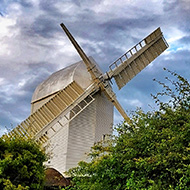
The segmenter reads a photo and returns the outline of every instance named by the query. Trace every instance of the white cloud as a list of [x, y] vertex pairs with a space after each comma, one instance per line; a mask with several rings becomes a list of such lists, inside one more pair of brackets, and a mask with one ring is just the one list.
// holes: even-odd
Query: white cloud
[[15, 2], [14, 2], [10, 4], [9, 5], [7, 8], [9, 15], [13, 15], [12, 16], [14, 15], [14, 19], [15, 18], [21, 15], [22, 13], [22, 8], [20, 4]]
[[[89, 47], [93, 47], [93, 49], [94, 49], [96, 54], [101, 54], [102, 50], [103, 45], [104, 47], [104, 42], [102, 41], [96, 41], [83, 38], [78, 38], [79, 43], [80, 41], [81, 46], [86, 45], [87, 45], [88, 43]], [[89, 54], [88, 56], [90, 56]], [[89, 53], [90, 55], [90, 52]]]
[[14, 31], [10, 31], [10, 26], [12, 26], [16, 24], [16, 21], [13, 19], [6, 17], [4, 17], [0, 16], [0, 38], [9, 37], [13, 36], [15, 34], [14, 32], [16, 31], [12, 30]]
[[68, 17], [70, 14], [70, 21], [78, 20], [76, 16], [77, 15], [81, 12], [81, 9], [75, 4], [70, 1], [66, 1], [68, 0], [64, 1], [60, 1], [53, 5], [58, 9], [58, 10], [64, 14], [66, 14]]
[[5, 83], [5, 79], [4, 78], [0, 78], [0, 85], [4, 85]]
[[173, 53], [183, 50], [190, 50], [189, 44], [185, 44], [179, 41], [186, 37], [189, 37], [189, 33], [181, 30], [175, 27], [169, 27], [168, 29], [167, 36], [166, 36], [168, 44], [169, 44], [169, 48], [163, 53], [168, 56], [165, 58], [168, 59], [175, 59], [175, 55]]
[[13, 30], [11, 30], [11, 27], [15, 25], [16, 21], [13, 19], [6, 17], [1, 17], [0, 15], [0, 40], [1, 42], [0, 55], [7, 55], [7, 57], [10, 53], [9, 48], [9, 44], [7, 43], [7, 39], [9, 39], [15, 35], [16, 35], [17, 31]]
[[132, 100], [127, 100], [127, 103], [132, 106], [135, 107], [142, 107], [143, 105], [143, 104], [140, 100], [136, 99], [130, 99]]
[[[144, 1], [140, 0], [135, 1], [129, 0], [118, 0], [116, 1], [104, 0], [92, 7], [91, 9], [102, 16], [103, 19], [107, 17], [107, 18], [111, 19], [124, 18], [138, 18], [144, 15], [146, 11], [150, 12], [151, 15], [151, 12], [155, 14], [162, 14], [163, 12], [163, 1], [155, 0], [151, 1], [145, 0]], [[104, 17], [105, 15], [103, 14], [106, 14], [106, 17]], [[151, 6], [151, 10], [150, 8]]]
[[179, 28], [173, 27], [171, 27], [168, 32], [167, 35], [167, 40], [169, 44], [171, 44], [184, 37], [187, 36], [187, 33], [183, 32], [184, 31], [177, 29]]
[[7, 129], [3, 126], [0, 126], [0, 138], [3, 134], [7, 133]]
[[[167, 14], [163, 15], [163, 0], [154, 0], [150, 1], [146, 0], [138, 0], [134, 1], [130, 0], [122, 0], [112, 1], [108, 0], [96, 1], [82, 1], [77, 4], [69, 0], [61, 1], [54, 1], [30, 0], [26, 1], [34, 5], [25, 7], [18, 3], [7, 3], [6, 14], [4, 17], [0, 17], [0, 39], [1, 43], [0, 54], [0, 72], [3, 74], [0, 77], [0, 91], [4, 96], [4, 102], [0, 102], [0, 106], [5, 102], [11, 107], [15, 97], [19, 99], [21, 96], [30, 99], [25, 94], [30, 86], [29, 82], [34, 79], [41, 76], [43, 67], [47, 75], [48, 70], [45, 70], [47, 66], [55, 64], [54, 68], [58, 69], [75, 62], [80, 59], [76, 51], [67, 39], [65, 35], [58, 30], [54, 30], [52, 24], [56, 22], [58, 28], [60, 22], [64, 21], [78, 32], [78, 40], [81, 45], [85, 44], [88, 49], [84, 49], [87, 54], [90, 55], [90, 46], [94, 50], [98, 57], [104, 58], [108, 63], [112, 61], [115, 52], [123, 54], [129, 48], [134, 45], [134, 40], [144, 37], [156, 26], [161, 25], [161, 28], [164, 28], [164, 34], [171, 47], [163, 54], [161, 58], [176, 59], [175, 52], [189, 48], [187, 44], [179, 45], [179, 40], [189, 35], [188, 29], [183, 29], [179, 26], [182, 22], [184, 26], [188, 27], [188, 23], [183, 19], [179, 23], [179, 18], [183, 18], [183, 12], [178, 13], [176, 8], [174, 13], [171, 6]], [[142, 92], [139, 93], [125, 101], [125, 94], [121, 95], [119, 99], [123, 102], [122, 106], [128, 108], [143, 107], [148, 100], [142, 100]], [[190, 10], [190, 5], [189, 0], [181, 0], [179, 5], [176, 2], [175, 6], [182, 6], [186, 10]], [[148, 66], [149, 73], [156, 69], [155, 64]], [[148, 84], [144, 87], [143, 81], [138, 81], [140, 86], [149, 90]], [[120, 122], [122, 118], [116, 114], [114, 121]], [[84, 39], [81, 30], [90, 33]], [[51, 37], [47, 37], [49, 26], [51, 31]], [[22, 113], [24, 105], [18, 112]], [[184, 60], [183, 57], [180, 64], [183, 64]], [[5, 77], [2, 71], [7, 72]], [[32, 84], [33, 88], [38, 84]], [[100, 35], [102, 38], [95, 38]], [[80, 23], [81, 29], [77, 24]], [[123, 23], [117, 23], [121, 20]], [[158, 70], [157, 74], [161, 75]], [[26, 109], [31, 110], [28, 106]], [[99, 26], [94, 28], [91, 26]], [[109, 35], [105, 32], [109, 31]], [[48, 63], [43, 65], [40, 63]], [[126, 91], [122, 88], [122, 92]], [[124, 22], [127, 25], [123, 26]], [[146, 73], [143, 77], [146, 78]], [[16, 121], [15, 117], [12, 118]]]

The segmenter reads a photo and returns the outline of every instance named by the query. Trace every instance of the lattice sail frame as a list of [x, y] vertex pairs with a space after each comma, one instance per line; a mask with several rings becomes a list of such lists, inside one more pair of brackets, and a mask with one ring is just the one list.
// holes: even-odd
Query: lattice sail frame
[[160, 28], [157, 28], [157, 29], [141, 41], [128, 51], [109, 66], [110, 70], [105, 76], [106, 79], [106, 77], [110, 78], [114, 78], [119, 89], [120, 89], [135, 76], [148, 65], [157, 57], [168, 48], [168, 45], [166, 41], [163, 36]]

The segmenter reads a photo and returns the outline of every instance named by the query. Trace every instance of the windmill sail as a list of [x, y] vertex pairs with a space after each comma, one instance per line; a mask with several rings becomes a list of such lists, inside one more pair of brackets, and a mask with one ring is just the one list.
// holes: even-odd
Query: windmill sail
[[62, 23], [60, 24], [62, 28], [79, 54], [86, 66], [89, 73], [90, 73], [93, 80], [101, 89], [109, 100], [113, 103], [116, 108], [124, 118], [125, 120], [129, 122], [130, 120], [126, 113], [125, 112], [122, 107], [119, 103], [116, 97], [114, 92], [113, 92], [108, 80], [104, 80], [103, 75], [98, 69], [90, 60], [79, 45], [76, 41], [72, 35], [63, 23]]
[[129, 81], [135, 76], [149, 64], [157, 57], [163, 52], [167, 49], [168, 45], [164, 38], [160, 29], [161, 28], [157, 28], [157, 29], [140, 42], [128, 51], [118, 59], [112, 64], [108, 67], [110, 67], [110, 71], [105, 76], [105, 78], [114, 78], [116, 82], [119, 89], [120, 89]]
[[[7, 135], [10, 137], [21, 136], [27, 138], [35, 138], [38, 142], [43, 143], [44, 143], [50, 138], [57, 132], [55, 128], [53, 126], [60, 120], [59, 116], [62, 115], [65, 119], [64, 125], [65, 124], [73, 119], [83, 110], [88, 106], [94, 101], [94, 99], [91, 95], [90, 96], [91, 92], [96, 91], [96, 88], [94, 84], [90, 85], [85, 91], [74, 81], [72, 83], [62, 90], [61, 90], [52, 98], [40, 108], [35, 112], [32, 114], [25, 120], [19, 125], [15, 128], [9, 133]], [[3, 138], [7, 138], [5, 134]]]

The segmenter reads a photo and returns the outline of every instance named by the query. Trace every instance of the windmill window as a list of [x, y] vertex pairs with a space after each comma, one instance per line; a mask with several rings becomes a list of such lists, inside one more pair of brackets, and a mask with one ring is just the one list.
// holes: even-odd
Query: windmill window
[[88, 103], [93, 99], [89, 96], [87, 96], [85, 99], [86, 102]]
[[83, 108], [87, 105], [86, 104], [84, 100], [80, 102], [79, 105], [82, 109]]
[[136, 53], [136, 49], [134, 48], [131, 49], [132, 54], [135, 54]]
[[122, 59], [122, 61], [123, 63], [126, 59], [124, 55], [121, 59]]
[[[76, 113], [72, 110], [71, 109], [70, 115], [70, 120], [73, 116], [74, 118], [74, 116]], [[69, 120], [69, 119], [66, 115], [65, 117], [67, 117], [65, 118]]]
[[81, 108], [77, 105], [71, 110], [70, 117], [70, 119], [75, 116], [79, 111], [80, 113]]
[[141, 48], [140, 44], [139, 43], [136, 47], [136, 48], [138, 52]]
[[79, 106], [77, 104], [73, 109], [74, 112], [77, 113], [81, 110]]
[[120, 60], [119, 58], [116, 62], [116, 67], [120, 64]]
[[140, 45], [143, 47], [146, 45], [145, 40], [144, 40], [140, 42]]
[[127, 52], [126, 55], [129, 59], [131, 57], [131, 53], [129, 52]]

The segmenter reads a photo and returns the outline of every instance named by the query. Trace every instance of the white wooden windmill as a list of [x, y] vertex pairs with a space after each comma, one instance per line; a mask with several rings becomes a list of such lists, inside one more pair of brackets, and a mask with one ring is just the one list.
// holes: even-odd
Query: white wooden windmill
[[123, 55], [112, 64], [109, 66], [110, 70], [104, 74], [102, 73], [97, 64], [91, 57], [87, 57], [81, 48], [67, 29], [64, 24], [60, 25], [78, 52], [82, 60], [53, 74], [46, 80], [37, 87], [33, 95], [31, 104], [32, 104], [31, 114], [28, 118], [6, 135], [13, 136], [17, 135], [35, 139], [38, 142], [42, 143], [44, 146], [48, 145], [47, 151], [51, 152], [50, 160], [46, 163], [48, 167], [52, 167], [62, 173], [66, 171], [70, 168], [76, 166], [79, 161], [85, 159], [85, 153], [89, 151], [91, 146], [96, 142], [102, 139], [102, 136], [106, 134], [111, 134], [112, 130], [111, 131], [113, 120], [113, 105], [119, 111], [126, 121], [130, 121], [122, 107], [119, 103], [114, 93], [110, 84], [110, 80], [114, 78], [119, 89], [120, 89], [130, 80], [142, 70], [164, 51], [168, 46], [168, 45], [163, 36], [160, 28], [157, 29]]

